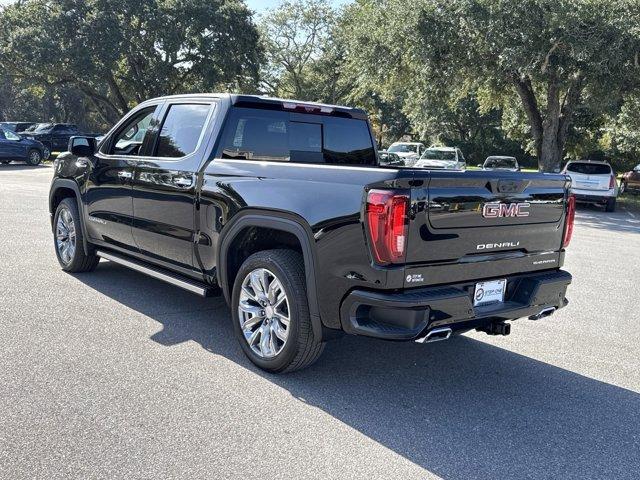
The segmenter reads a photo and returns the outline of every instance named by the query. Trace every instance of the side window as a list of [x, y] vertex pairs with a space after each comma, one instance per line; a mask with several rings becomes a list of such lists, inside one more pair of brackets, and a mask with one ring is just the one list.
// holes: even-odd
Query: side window
[[375, 165], [376, 161], [374, 148], [367, 123], [362, 120], [315, 115], [291, 114], [282, 111], [242, 108], [234, 108], [230, 114], [219, 154], [220, 158], [266, 161], [277, 161], [303, 163], [326, 163], [352, 165]]
[[165, 118], [159, 135], [157, 149], [154, 156], [161, 157], [179, 158], [194, 152], [198, 146], [208, 115], [212, 106], [208, 104], [176, 104], [170, 106]]
[[143, 109], [121, 127], [114, 136], [106, 153], [114, 155], [129, 155], [136, 156], [140, 154], [141, 148], [145, 137], [152, 121], [156, 106], [153, 106]]
[[288, 114], [283, 112], [247, 109], [233, 109], [222, 152], [222, 158], [271, 161], [289, 161], [288, 132]]
[[15, 141], [19, 141], [21, 137], [13, 132], [10, 131], [6, 131], [4, 137], [8, 140]]

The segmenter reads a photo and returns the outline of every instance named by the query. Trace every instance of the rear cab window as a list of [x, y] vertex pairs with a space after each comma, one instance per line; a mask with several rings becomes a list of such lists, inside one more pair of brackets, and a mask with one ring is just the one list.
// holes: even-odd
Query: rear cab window
[[612, 171], [610, 166], [606, 164], [597, 164], [586, 162], [572, 162], [567, 165], [566, 170], [570, 172], [588, 175], [611, 175]]
[[229, 114], [218, 154], [218, 158], [248, 160], [319, 164], [356, 165], [377, 165], [375, 149], [367, 121], [358, 119], [253, 108], [233, 107]]

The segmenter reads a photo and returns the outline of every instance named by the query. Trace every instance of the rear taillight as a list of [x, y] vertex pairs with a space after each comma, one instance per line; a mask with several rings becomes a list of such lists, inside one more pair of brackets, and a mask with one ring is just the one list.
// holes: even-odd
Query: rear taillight
[[384, 264], [404, 262], [406, 252], [407, 230], [407, 213], [409, 200], [409, 196], [392, 191], [378, 190], [370, 190], [367, 197], [366, 212], [367, 226], [372, 247], [372, 252], [377, 263]]
[[614, 189], [616, 186], [616, 178], [613, 174], [610, 179], [609, 189]]
[[570, 195], [567, 202], [566, 219], [564, 236], [563, 241], [563, 248], [566, 248], [569, 244], [571, 240], [573, 232], [574, 227], [575, 213], [575, 197], [572, 195]]

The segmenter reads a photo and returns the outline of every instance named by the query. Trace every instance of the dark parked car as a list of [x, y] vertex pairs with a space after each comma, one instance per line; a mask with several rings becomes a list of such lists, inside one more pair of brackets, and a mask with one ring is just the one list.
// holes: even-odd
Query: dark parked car
[[635, 192], [640, 192], [640, 163], [631, 171], [627, 172], [623, 175], [620, 184], [619, 191], [620, 195], [626, 191]]
[[47, 159], [54, 150], [60, 152], [67, 150], [69, 139], [73, 136], [83, 135], [95, 137], [95, 135], [82, 134], [76, 125], [61, 123], [56, 124], [52, 123], [40, 124], [34, 131], [18, 132], [23, 136], [27, 138], [36, 140], [42, 143], [45, 148], [44, 158]]
[[95, 269], [101, 257], [200, 295], [222, 294], [231, 306], [234, 334], [248, 358], [261, 368], [275, 372], [293, 371], [315, 362], [327, 341], [344, 333], [385, 339], [429, 343], [474, 329], [493, 335], [508, 335], [511, 320], [526, 317], [536, 321], [567, 305], [565, 294], [572, 275], [561, 269], [573, 229], [574, 207], [566, 175], [501, 171], [429, 170], [409, 167], [381, 168], [365, 111], [351, 108], [243, 95], [204, 94], [166, 97], [143, 102], [123, 118], [97, 146], [95, 138], [75, 137], [70, 142], [71, 150], [56, 159], [49, 200], [55, 251], [63, 271], [86, 272]]
[[485, 170], [502, 170], [519, 171], [520, 167], [515, 157], [505, 156], [488, 156], [481, 168]]
[[30, 165], [38, 165], [44, 159], [44, 146], [38, 141], [25, 138], [9, 130], [0, 128], [0, 163], [7, 164], [13, 161], [24, 161]]
[[23, 131], [36, 125], [34, 122], [0, 122], [0, 129], [8, 130], [15, 133]]

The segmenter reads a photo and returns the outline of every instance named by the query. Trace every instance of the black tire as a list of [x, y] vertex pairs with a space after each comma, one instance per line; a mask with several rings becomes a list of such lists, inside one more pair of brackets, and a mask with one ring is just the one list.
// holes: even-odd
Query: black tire
[[619, 195], [622, 195], [627, 189], [627, 187], [626, 182], [622, 181], [621, 181], [619, 189]]
[[39, 165], [42, 161], [42, 155], [39, 150], [35, 149], [33, 149], [28, 152], [27, 160], [26, 161], [27, 165], [34, 166], [35, 166]]
[[[94, 270], [99, 262], [99, 257], [93, 254], [88, 255], [84, 252], [82, 225], [75, 198], [66, 198], [61, 201], [56, 210], [54, 217], [53, 229], [54, 237], [54, 246], [57, 258], [63, 270], [72, 273], [88, 272]], [[58, 228], [58, 223], [61, 215], [67, 218], [65, 212], [68, 212], [72, 220], [75, 233], [75, 246], [72, 253], [66, 254], [62, 251], [58, 237], [59, 233]]]
[[[279, 249], [258, 252], [250, 256], [241, 266], [236, 276], [233, 289], [231, 307], [235, 334], [244, 352], [253, 363], [262, 369], [274, 373], [290, 372], [308, 367], [320, 357], [325, 344], [315, 338], [309, 312], [304, 265], [302, 255], [292, 250]], [[289, 301], [289, 317], [288, 336], [281, 351], [271, 358], [264, 358], [252, 350], [244, 336], [240, 323], [239, 306], [242, 283], [249, 273], [260, 268], [266, 269], [273, 273], [280, 282]]]
[[615, 212], [616, 204], [616, 199], [614, 198], [610, 198], [612, 199], [608, 199], [605, 207], [605, 211], [608, 212]]
[[44, 160], [48, 160], [50, 158], [51, 154], [51, 146], [47, 144], [44, 144], [43, 156]]

